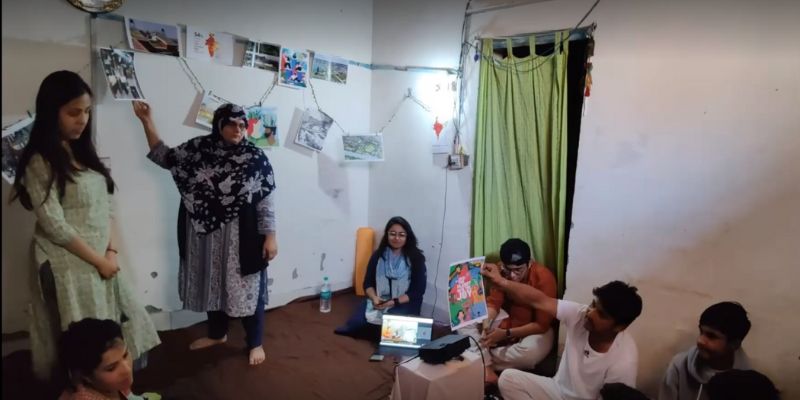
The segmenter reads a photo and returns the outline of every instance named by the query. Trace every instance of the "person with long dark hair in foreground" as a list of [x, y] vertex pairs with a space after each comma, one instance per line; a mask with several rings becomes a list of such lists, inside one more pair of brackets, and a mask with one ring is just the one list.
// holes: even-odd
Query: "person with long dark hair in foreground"
[[45, 381], [52, 376], [57, 357], [56, 342], [60, 334], [73, 322], [88, 318], [108, 319], [121, 323], [124, 337], [135, 360], [160, 343], [152, 321], [143, 307], [139, 305], [124, 278], [119, 278], [118, 245], [112, 234], [112, 198], [114, 182], [107, 167], [100, 161], [93, 143], [91, 129], [92, 91], [79, 75], [69, 71], [58, 71], [47, 76], [41, 84], [36, 100], [36, 114], [29, 141], [22, 153], [16, 172], [12, 201], [18, 199], [25, 208], [35, 213], [36, 221], [32, 247], [31, 303], [30, 336], [34, 374]]

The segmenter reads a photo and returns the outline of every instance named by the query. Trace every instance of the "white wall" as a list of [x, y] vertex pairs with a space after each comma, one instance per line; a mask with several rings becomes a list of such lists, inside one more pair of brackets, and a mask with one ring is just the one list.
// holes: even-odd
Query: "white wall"
[[[592, 288], [618, 278], [638, 286], [644, 299], [644, 313], [630, 328], [640, 347], [639, 386], [653, 396], [671, 355], [692, 345], [700, 312], [709, 305], [722, 300], [738, 300], [748, 309], [754, 327], [744, 343], [757, 368], [774, 379], [788, 398], [800, 397], [800, 345], [796, 333], [800, 327], [794, 306], [799, 300], [800, 185], [800, 119], [796, 110], [800, 101], [800, 48], [797, 44], [800, 3], [792, 1], [734, 1], [720, 2], [605, 0], [588, 20], [597, 22], [592, 95], [587, 101], [582, 127], [567, 278], [566, 299], [589, 302]], [[370, 179], [370, 224], [379, 227], [389, 214], [408, 213], [430, 257], [435, 254], [441, 225], [442, 173], [425, 152], [430, 116], [410, 106], [399, 115], [386, 139], [404, 146], [389, 150], [400, 154], [373, 170]], [[462, 2], [375, 2], [374, 59], [403, 64], [434, 64], [448, 55], [447, 66], [455, 65]], [[594, 2], [582, 1], [552, 1], [473, 16], [471, 35], [499, 36], [573, 27]], [[440, 267], [468, 255], [471, 184], [471, 170], [450, 174], [444, 250]], [[413, 77], [373, 74], [373, 128], [387, 117], [397, 95], [413, 82]], [[471, 60], [467, 72], [467, 143], [472, 146], [477, 72]], [[445, 315], [441, 298], [436, 315]], [[390, 206], [397, 197], [404, 204]], [[440, 275], [438, 287], [446, 286]]]
[[[329, 275], [335, 290], [351, 286], [356, 228], [367, 224], [367, 201], [368, 167], [341, 164], [340, 130], [332, 128], [320, 155], [294, 145], [292, 133], [300, 119], [298, 109], [315, 106], [310, 91], [277, 87], [264, 104], [278, 106], [280, 148], [266, 150], [276, 172], [279, 257], [270, 265], [270, 307], [278, 306], [300, 296], [316, 293], [323, 274]], [[147, 148], [140, 125], [132, 113], [130, 103], [112, 100], [102, 79], [96, 94], [97, 143], [100, 154], [111, 158], [112, 172], [120, 191], [116, 197], [118, 229], [122, 238], [121, 255], [128, 277], [134, 281], [143, 303], [165, 311], [181, 309], [177, 293], [177, 243], [175, 231], [178, 195], [169, 173], [146, 160]], [[371, 60], [372, 2], [363, 0], [345, 0], [306, 2], [281, 1], [263, 2], [253, 0], [236, 2], [190, 1], [128, 1], [116, 13], [159, 22], [187, 24], [363, 61]], [[8, 123], [33, 108], [35, 95], [42, 78], [56, 69], [77, 69], [88, 62], [88, 16], [62, 1], [3, 2], [3, 123]], [[143, 92], [153, 106], [155, 119], [165, 143], [176, 145], [189, 138], [208, 133], [192, 124], [200, 97], [174, 58], [136, 53], [136, 66]], [[3, 333], [26, 329], [25, 305], [29, 297], [26, 272], [30, 267], [27, 252], [34, 219], [17, 204], [3, 206]], [[346, 85], [313, 80], [320, 106], [347, 130], [368, 132], [370, 71], [351, 66]], [[272, 73], [187, 60], [205, 87], [228, 99], [247, 105], [255, 103], [272, 81]], [[116, 45], [124, 36], [121, 22], [97, 21], [98, 45]], [[177, 326], [168, 313], [154, 316], [162, 329]], [[3, 195], [6, 199], [10, 187], [3, 183]]]
[[[369, 223], [377, 232], [376, 240], [380, 240], [387, 220], [396, 215], [404, 216], [410, 223], [427, 258], [428, 283], [422, 311], [423, 315], [430, 315], [436, 302], [436, 320], [448, 321], [446, 292], [448, 263], [469, 257], [469, 237], [472, 170], [449, 171], [443, 167], [447, 161], [442, 155], [432, 155], [431, 146], [437, 140], [433, 130], [436, 115], [408, 100], [398, 107], [408, 89], [427, 105], [441, 110], [440, 122], [452, 117], [452, 106], [448, 109], [448, 99], [454, 96], [441, 83], [455, 79], [444, 73], [403, 72], [379, 70], [373, 72], [371, 128], [375, 131], [380, 130], [397, 110], [397, 115], [384, 131], [385, 154], [386, 162], [374, 165], [370, 174]], [[445, 68], [457, 68], [459, 58], [462, 17], [465, 4], [464, 0], [396, 2], [375, 1], [373, 37], [373, 62], [377, 64], [416, 65]], [[440, 139], [443, 143], [451, 135], [454, 123], [449, 121]], [[434, 92], [435, 83], [441, 84], [441, 93]], [[472, 140], [464, 139], [469, 147]]]

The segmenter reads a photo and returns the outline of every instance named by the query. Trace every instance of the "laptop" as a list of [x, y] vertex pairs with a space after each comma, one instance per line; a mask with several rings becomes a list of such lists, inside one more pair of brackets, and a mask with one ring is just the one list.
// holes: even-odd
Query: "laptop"
[[381, 335], [379, 346], [375, 354], [380, 354], [386, 356], [394, 356], [400, 359], [395, 361], [398, 362], [418, 356], [419, 348], [431, 341], [433, 323], [433, 319], [409, 316], [384, 314], [382, 318]]

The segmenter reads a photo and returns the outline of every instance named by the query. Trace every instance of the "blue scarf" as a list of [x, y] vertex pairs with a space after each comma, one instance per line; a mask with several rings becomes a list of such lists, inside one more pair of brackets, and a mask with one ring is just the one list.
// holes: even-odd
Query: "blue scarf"
[[411, 271], [410, 264], [406, 256], [402, 252], [396, 256], [388, 246], [381, 257], [379, 257], [376, 272], [376, 288], [378, 296], [385, 299], [396, 298], [406, 293], [410, 284], [410, 277]]
[[[377, 295], [384, 300], [396, 298], [406, 293], [410, 285], [410, 280], [411, 270], [409, 261], [404, 254], [395, 255], [388, 246], [382, 255], [378, 259], [375, 278]], [[367, 305], [365, 315], [368, 322], [372, 324], [381, 325], [383, 312], [374, 308], [371, 300], [367, 299]]]

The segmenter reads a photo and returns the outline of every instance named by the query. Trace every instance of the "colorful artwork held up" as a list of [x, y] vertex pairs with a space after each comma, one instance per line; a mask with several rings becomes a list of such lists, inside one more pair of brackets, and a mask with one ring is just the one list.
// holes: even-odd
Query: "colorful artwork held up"
[[487, 318], [488, 314], [483, 278], [480, 272], [484, 261], [483, 257], [460, 261], [449, 266], [448, 295], [451, 329], [455, 330], [465, 326], [477, 323]]

